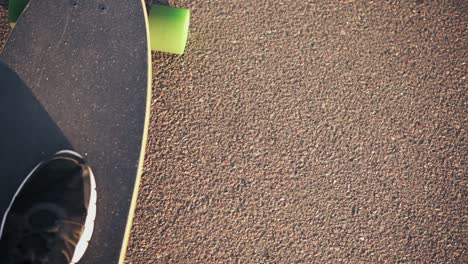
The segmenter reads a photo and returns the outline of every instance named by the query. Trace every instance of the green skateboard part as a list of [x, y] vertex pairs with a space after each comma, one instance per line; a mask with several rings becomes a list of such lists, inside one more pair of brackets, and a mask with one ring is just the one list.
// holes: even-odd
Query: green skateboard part
[[8, 6], [8, 19], [9, 21], [11, 26], [14, 27], [19, 17], [22, 13], [26, 7], [29, 2], [29, 0], [10, 0]]
[[150, 44], [152, 50], [172, 53], [177, 54], [183, 54], [184, 52], [187, 41], [190, 16], [190, 9], [178, 8], [157, 5], [152, 5], [149, 16]]

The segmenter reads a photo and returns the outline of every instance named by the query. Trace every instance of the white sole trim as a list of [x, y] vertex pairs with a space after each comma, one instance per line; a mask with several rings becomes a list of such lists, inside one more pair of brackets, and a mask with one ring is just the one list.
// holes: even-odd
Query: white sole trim
[[90, 198], [88, 208], [87, 216], [85, 222], [84, 230], [79, 241], [76, 246], [75, 251], [70, 264], [74, 264], [78, 262], [83, 256], [89, 244], [94, 228], [94, 224], [96, 216], [97, 210], [96, 202], [97, 200], [97, 195], [95, 178], [93, 173], [91, 169], [90, 170], [91, 191]]
[[62, 150], [56, 153], [55, 154], [55, 155], [62, 154], [68, 154], [79, 157], [79, 158], [83, 159], [83, 157], [78, 153], [74, 151], [70, 150]]

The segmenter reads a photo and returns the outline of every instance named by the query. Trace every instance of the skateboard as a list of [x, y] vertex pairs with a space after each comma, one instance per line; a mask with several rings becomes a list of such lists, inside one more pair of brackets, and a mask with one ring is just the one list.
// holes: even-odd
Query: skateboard
[[133, 215], [136, 205], [139, 182], [142, 173], [149, 122], [152, 74], [151, 50], [183, 54], [187, 39], [190, 10], [163, 6], [152, 6], [148, 14], [144, 1], [56, 0], [25, 1], [21, 0], [9, 0], [9, 21], [14, 28], [0, 56], [0, 111], [0, 172], [0, 215], [3, 215], [15, 191], [32, 168], [40, 162], [62, 149], [74, 150], [82, 154], [93, 170], [97, 186], [97, 213], [92, 238], [85, 254], [80, 263], [123, 263], [130, 233]]

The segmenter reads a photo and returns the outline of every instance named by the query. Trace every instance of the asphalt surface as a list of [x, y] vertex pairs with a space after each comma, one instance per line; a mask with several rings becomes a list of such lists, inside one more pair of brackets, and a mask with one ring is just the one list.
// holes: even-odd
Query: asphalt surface
[[154, 53], [154, 75], [151, 126], [145, 166], [127, 260], [130, 263], [468, 263], [467, 156], [468, 1], [373, 1], [168, 1], [171, 5], [189, 7], [192, 11], [190, 40], [184, 57]]

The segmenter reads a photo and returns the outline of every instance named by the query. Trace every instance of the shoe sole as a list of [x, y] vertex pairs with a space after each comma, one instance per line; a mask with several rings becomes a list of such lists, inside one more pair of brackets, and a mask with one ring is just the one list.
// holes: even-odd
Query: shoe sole
[[[77, 244], [70, 264], [74, 264], [78, 262], [83, 256], [87, 248], [93, 232], [94, 228], [94, 223], [96, 216], [96, 210], [97, 212], [96, 203], [97, 199], [96, 184], [94, 175], [91, 169], [90, 171], [91, 192], [88, 207], [87, 215], [83, 232], [80, 239]], [[43, 161], [36, 165], [33, 169], [27, 176], [23, 181], [18, 189], [15, 193], [12, 200], [9, 205], [3, 217], [0, 228], [0, 239], [2, 238], [4, 226], [8, 215], [10, 210], [16, 199], [23, 187], [29, 179], [34, 173], [45, 161]], [[78, 159], [83, 160], [82, 156], [76, 152], [69, 150], [63, 150], [53, 154], [56, 156], [66, 154]]]

